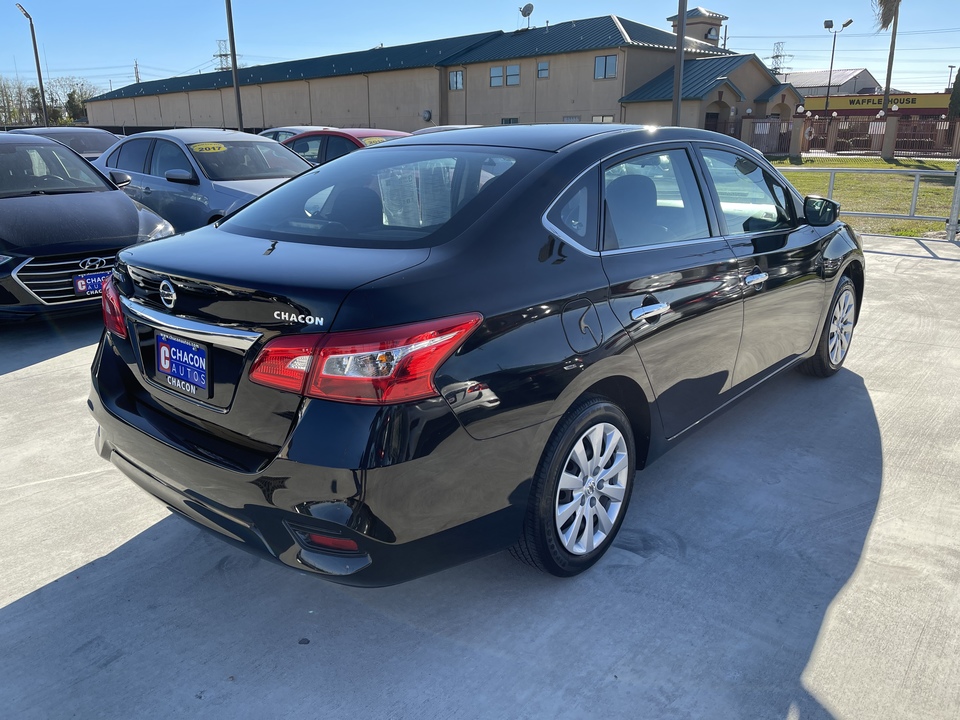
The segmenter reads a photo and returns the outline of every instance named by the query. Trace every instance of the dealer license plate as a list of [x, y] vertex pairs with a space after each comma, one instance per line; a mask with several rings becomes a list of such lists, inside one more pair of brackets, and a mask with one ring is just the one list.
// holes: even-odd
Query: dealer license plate
[[208, 352], [205, 346], [182, 338], [157, 332], [156, 337], [156, 366], [160, 382], [174, 390], [190, 396], [207, 398], [208, 394]]
[[100, 295], [104, 281], [112, 274], [112, 270], [80, 274], [73, 276], [73, 283], [75, 294], [82, 297]]

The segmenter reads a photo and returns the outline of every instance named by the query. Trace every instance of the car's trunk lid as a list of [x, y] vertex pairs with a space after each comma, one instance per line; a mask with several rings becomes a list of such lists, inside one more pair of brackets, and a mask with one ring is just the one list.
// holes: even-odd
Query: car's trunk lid
[[322, 333], [329, 328], [343, 300], [356, 287], [419, 264], [428, 257], [428, 249], [372, 250], [269, 241], [230, 234], [213, 227], [130, 249], [120, 253], [119, 284], [140, 386], [138, 393], [154, 412], [246, 447], [279, 449], [294, 423], [301, 400], [298, 394], [265, 387], [249, 381], [249, 369], [265, 343], [277, 336]]

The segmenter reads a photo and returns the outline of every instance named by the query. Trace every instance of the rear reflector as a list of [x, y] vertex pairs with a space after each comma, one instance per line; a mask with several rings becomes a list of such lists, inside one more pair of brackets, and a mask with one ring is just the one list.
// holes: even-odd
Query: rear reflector
[[439, 394], [433, 384], [435, 372], [461, 345], [482, 320], [482, 315], [472, 313], [463, 315], [400, 326], [370, 330], [277, 338], [264, 346], [254, 363], [250, 376], [253, 382], [313, 397], [351, 403], [385, 405], [433, 397]]
[[307, 533], [306, 538], [308, 543], [317, 547], [344, 552], [358, 552], [359, 549], [357, 544], [354, 540], [329, 536], [315, 533]]

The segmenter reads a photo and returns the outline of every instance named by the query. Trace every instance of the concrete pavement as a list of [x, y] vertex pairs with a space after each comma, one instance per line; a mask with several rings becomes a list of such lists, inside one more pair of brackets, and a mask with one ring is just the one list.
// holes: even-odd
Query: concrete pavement
[[238, 551], [169, 514], [93, 451], [94, 423], [85, 409], [89, 367], [99, 333], [99, 317], [0, 329], [0, 715], [13, 718], [490, 718], [959, 718], [960, 703], [960, 248], [941, 241], [868, 237], [867, 299], [845, 370], [825, 382], [791, 372], [778, 378], [638, 475], [631, 507], [615, 548], [592, 571], [568, 581], [531, 572], [504, 553], [400, 586], [376, 590], [347, 589], [304, 576]]

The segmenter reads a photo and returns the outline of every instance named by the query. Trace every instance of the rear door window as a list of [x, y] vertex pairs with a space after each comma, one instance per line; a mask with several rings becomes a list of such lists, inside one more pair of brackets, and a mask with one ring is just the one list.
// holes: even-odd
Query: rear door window
[[123, 144], [120, 148], [116, 167], [121, 170], [141, 174], [145, 172], [145, 164], [152, 139], [146, 138], [142, 139], [133, 139]]

